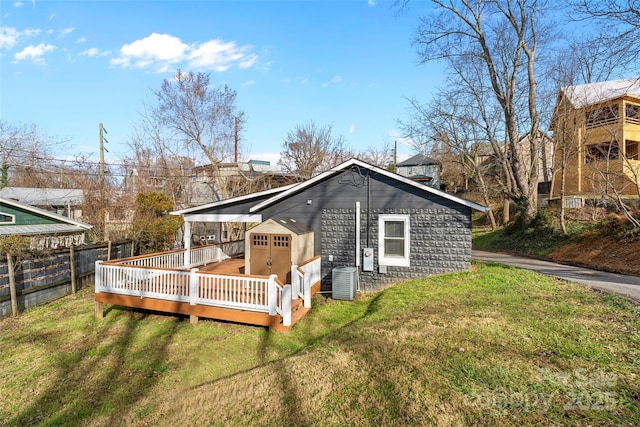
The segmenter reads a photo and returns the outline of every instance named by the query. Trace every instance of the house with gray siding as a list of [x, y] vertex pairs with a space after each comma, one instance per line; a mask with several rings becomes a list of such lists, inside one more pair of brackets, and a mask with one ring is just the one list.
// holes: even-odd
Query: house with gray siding
[[440, 179], [441, 163], [437, 160], [421, 154], [417, 154], [396, 165], [396, 173], [403, 176], [440, 190]]
[[[261, 223], [270, 219], [294, 222], [313, 233], [313, 254], [322, 258], [322, 290], [329, 291], [332, 286], [332, 273], [336, 268], [354, 267], [358, 291], [375, 291], [402, 280], [469, 269], [471, 260], [471, 218], [473, 210], [486, 211], [485, 207], [358, 160], [352, 159], [302, 183], [174, 212], [185, 218], [185, 247], [190, 245], [190, 230], [196, 222], [222, 222]], [[255, 257], [249, 262], [272, 264], [274, 254], [279, 257], [284, 252], [252, 251], [252, 245], [272, 245], [265, 236], [248, 241], [244, 256]], [[282, 236], [278, 235], [273, 244], [283, 246]]]

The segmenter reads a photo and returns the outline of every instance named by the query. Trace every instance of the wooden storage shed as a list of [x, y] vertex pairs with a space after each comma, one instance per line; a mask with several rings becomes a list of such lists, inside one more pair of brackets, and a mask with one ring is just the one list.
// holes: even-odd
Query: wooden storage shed
[[269, 219], [246, 232], [245, 241], [245, 274], [260, 275], [276, 274], [281, 281], [286, 284], [291, 283], [291, 266], [297, 264], [314, 257], [314, 232], [308, 227], [292, 218], [282, 218]]

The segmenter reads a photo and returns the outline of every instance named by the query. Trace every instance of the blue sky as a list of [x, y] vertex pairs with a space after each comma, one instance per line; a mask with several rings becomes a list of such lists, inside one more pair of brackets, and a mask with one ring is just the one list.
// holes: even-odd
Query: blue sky
[[[411, 41], [426, 2], [414, 2], [408, 12], [398, 16], [389, 2], [371, 0], [325, 1], [93, 1], [0, 0], [0, 117], [11, 124], [32, 123], [49, 136], [70, 141], [56, 153], [62, 156], [81, 154], [98, 157], [98, 125], [102, 122], [108, 131], [108, 160], [115, 161], [128, 153], [127, 145], [145, 102], [154, 102], [150, 91], [156, 89], [179, 68], [183, 71], [208, 72], [214, 85], [227, 84], [237, 92], [237, 106], [246, 113], [247, 122], [244, 136], [245, 158], [276, 161], [284, 138], [295, 126], [312, 120], [319, 126], [332, 125], [334, 135], [343, 135], [348, 146], [357, 151], [402, 139], [395, 120], [406, 118], [408, 107], [405, 97], [415, 97], [426, 101], [442, 79], [442, 71], [432, 64], [420, 65]], [[401, 142], [398, 150], [404, 158], [413, 150]]]

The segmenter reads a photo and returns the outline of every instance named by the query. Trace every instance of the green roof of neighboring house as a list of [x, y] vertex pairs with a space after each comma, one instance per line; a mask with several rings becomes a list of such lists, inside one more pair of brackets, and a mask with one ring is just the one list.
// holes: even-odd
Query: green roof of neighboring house
[[0, 198], [0, 235], [23, 235], [48, 234], [82, 232], [92, 228], [92, 225], [35, 207], [4, 198]]

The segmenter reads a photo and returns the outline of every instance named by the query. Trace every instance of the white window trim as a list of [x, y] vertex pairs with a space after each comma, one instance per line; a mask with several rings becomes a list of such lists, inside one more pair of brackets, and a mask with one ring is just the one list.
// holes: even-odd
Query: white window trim
[[15, 224], [15, 215], [4, 212], [0, 212], [0, 216], [1, 215], [7, 216], [11, 218], [11, 221], [0, 221], [0, 224]]
[[[379, 217], [378, 231], [379, 229], [378, 250], [379, 258], [378, 262], [380, 266], [395, 266], [410, 267], [410, 215], [382, 214]], [[404, 221], [404, 257], [392, 256], [385, 256], [384, 247], [384, 232], [385, 228], [383, 224], [387, 221]]]

